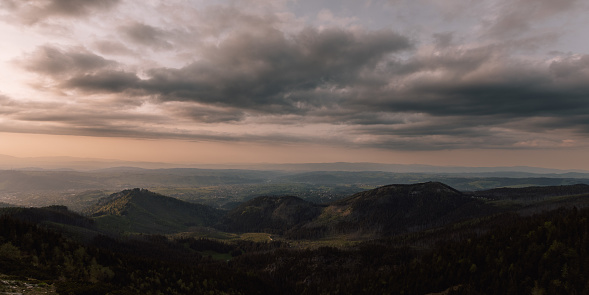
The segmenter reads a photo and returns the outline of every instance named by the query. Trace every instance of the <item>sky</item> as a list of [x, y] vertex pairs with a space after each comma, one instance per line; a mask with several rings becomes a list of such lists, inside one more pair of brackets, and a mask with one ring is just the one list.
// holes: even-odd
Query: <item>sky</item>
[[567, 169], [589, 169], [589, 17], [589, 0], [312, 0], [253, 0], [231, 1], [161, 0], [0, 0], [0, 154], [20, 157], [65, 156], [180, 163], [231, 163], [368, 162], [462, 166], [530, 166]]

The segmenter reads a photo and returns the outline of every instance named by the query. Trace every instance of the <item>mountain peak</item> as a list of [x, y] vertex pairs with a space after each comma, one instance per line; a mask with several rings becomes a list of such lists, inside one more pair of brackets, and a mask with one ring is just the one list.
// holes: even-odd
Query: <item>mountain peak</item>
[[126, 214], [126, 210], [129, 206], [131, 200], [138, 198], [148, 197], [151, 196], [157, 198], [157, 197], [168, 198], [162, 195], [157, 194], [145, 189], [138, 188], [134, 188], [111, 194], [110, 196], [99, 199], [95, 205], [87, 209], [85, 213], [92, 216], [98, 216], [106, 214], [109, 214], [121, 216]]

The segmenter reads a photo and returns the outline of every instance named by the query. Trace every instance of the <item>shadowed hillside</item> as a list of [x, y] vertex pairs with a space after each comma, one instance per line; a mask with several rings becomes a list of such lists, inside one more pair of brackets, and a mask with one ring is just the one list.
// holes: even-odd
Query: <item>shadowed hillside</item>
[[49, 223], [67, 225], [86, 228], [93, 228], [93, 221], [77, 213], [71, 211], [65, 206], [54, 205], [52, 206], [37, 208], [31, 208], [13, 207], [0, 209], [0, 214], [6, 214], [23, 221], [34, 223]]
[[418, 230], [446, 224], [469, 217], [473, 217], [492, 210], [482, 202], [475, 200], [444, 184], [437, 182], [429, 182], [420, 184], [404, 185], [389, 185], [359, 193], [347, 198], [331, 203], [316, 220], [306, 225], [299, 235], [303, 238], [307, 229], [310, 235], [333, 234], [356, 234], [360, 236], [385, 235]]
[[499, 188], [474, 192], [476, 196], [494, 200], [507, 199], [529, 199], [536, 200], [548, 197], [589, 194], [589, 185], [585, 184], [576, 184], [574, 185], [546, 186], [535, 186], [520, 188]]
[[320, 215], [324, 206], [311, 203], [297, 197], [290, 196], [278, 197], [274, 197], [262, 196], [243, 203], [235, 209], [227, 213], [220, 228], [225, 230], [238, 232], [257, 231], [261, 231], [273, 233], [283, 233], [308, 222]]
[[105, 230], [142, 233], [167, 233], [184, 231], [193, 226], [209, 226], [217, 223], [223, 212], [205, 205], [188, 203], [174, 198], [168, 197], [139, 188], [131, 190], [125, 190], [102, 199], [95, 205], [84, 212], [96, 221], [98, 227]]
[[425, 182], [427, 183], [389, 185], [355, 194], [346, 198], [326, 204], [317, 204], [292, 196], [273, 197], [269, 196], [258, 197], [241, 204], [231, 211], [221, 211], [208, 206], [189, 203], [142, 189], [126, 190], [101, 199], [85, 213], [96, 222], [99, 230], [115, 233], [175, 233], [189, 231], [191, 227], [214, 227], [219, 230], [234, 233], [261, 232], [281, 235], [288, 239], [313, 239], [329, 237], [342, 237], [346, 239], [369, 239], [439, 227], [458, 221], [511, 211], [528, 214], [550, 210], [563, 206], [585, 207], [589, 200], [584, 193], [589, 187], [585, 185], [499, 189], [465, 194], [441, 182]]
[[259, 197], [244, 203], [227, 214], [219, 228], [223, 230], [241, 232], [252, 231], [284, 234], [287, 238], [300, 239], [310, 239], [336, 235], [353, 235], [364, 238], [375, 237], [429, 228], [492, 212], [496, 210], [482, 201], [470, 197], [444, 184], [437, 182], [429, 182], [409, 185], [390, 185], [355, 194], [347, 198], [322, 206], [307, 202], [295, 197]]

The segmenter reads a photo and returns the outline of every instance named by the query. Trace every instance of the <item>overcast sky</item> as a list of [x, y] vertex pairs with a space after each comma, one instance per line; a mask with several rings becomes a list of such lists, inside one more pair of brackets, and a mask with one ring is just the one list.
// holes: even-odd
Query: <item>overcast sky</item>
[[560, 168], [589, 169], [589, 79], [589, 0], [332, 0], [294, 1], [247, 0], [239, 1], [147, 0], [0, 0], [0, 154], [19, 156], [71, 156], [181, 162], [375, 162], [478, 166], [523, 165]]

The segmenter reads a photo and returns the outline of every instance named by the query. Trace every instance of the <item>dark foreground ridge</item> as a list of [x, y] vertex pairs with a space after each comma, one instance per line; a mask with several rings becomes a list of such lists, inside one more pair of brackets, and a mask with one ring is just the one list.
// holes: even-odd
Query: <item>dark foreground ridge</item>
[[[139, 189], [126, 190], [105, 198], [90, 211], [95, 216], [88, 218], [72, 212], [62, 206], [39, 208], [5, 208], [0, 211], [0, 292], [11, 292], [12, 285], [22, 285], [60, 294], [460, 294], [589, 294], [589, 208], [585, 208], [589, 195], [575, 187], [532, 189], [541, 207], [527, 198], [522, 203], [516, 194], [493, 200], [457, 191], [441, 183], [431, 182], [408, 185], [390, 185], [367, 191], [327, 205], [317, 205], [295, 197], [258, 197], [243, 204], [237, 209], [211, 219], [219, 225], [238, 224], [258, 216], [268, 224], [248, 224], [267, 232], [285, 232], [272, 234], [273, 239], [257, 242], [245, 239], [207, 239], [186, 233], [165, 236], [142, 233], [138, 230], [155, 229], [150, 224], [139, 226], [135, 222], [150, 220], [164, 223], [158, 229], [166, 228], [177, 233], [178, 222], [191, 214], [212, 214], [209, 209]], [[306, 240], [304, 244], [291, 238], [302, 232], [313, 233], [313, 228], [322, 238]], [[103, 231], [100, 222], [106, 222], [119, 229], [128, 228], [124, 236], [114, 235], [112, 231]], [[533, 209], [565, 204], [562, 208], [532, 213]], [[337, 247], [329, 246], [328, 241], [348, 241]], [[73, 235], [74, 231], [94, 234], [90, 235]], [[524, 188], [511, 193], [526, 192]], [[196, 221], [206, 220], [200, 215]], [[567, 190], [573, 195], [563, 195]]]
[[[343, 248], [324, 247], [304, 249], [292, 248], [285, 242], [249, 242], [245, 241], [225, 242], [200, 238], [155, 236], [149, 235], [114, 238], [100, 235], [89, 241], [83, 242], [68, 238], [56, 230], [33, 223], [25, 222], [6, 214], [0, 217], [0, 273], [6, 281], [19, 281], [39, 288], [43, 286], [60, 294], [424, 294], [446, 292], [443, 294], [587, 294], [589, 290], [587, 266], [589, 262], [589, 210], [572, 208], [552, 211], [525, 217], [512, 213], [506, 213], [426, 232], [367, 241]], [[211, 253], [223, 254], [226, 258], [219, 260], [210, 258]]]

